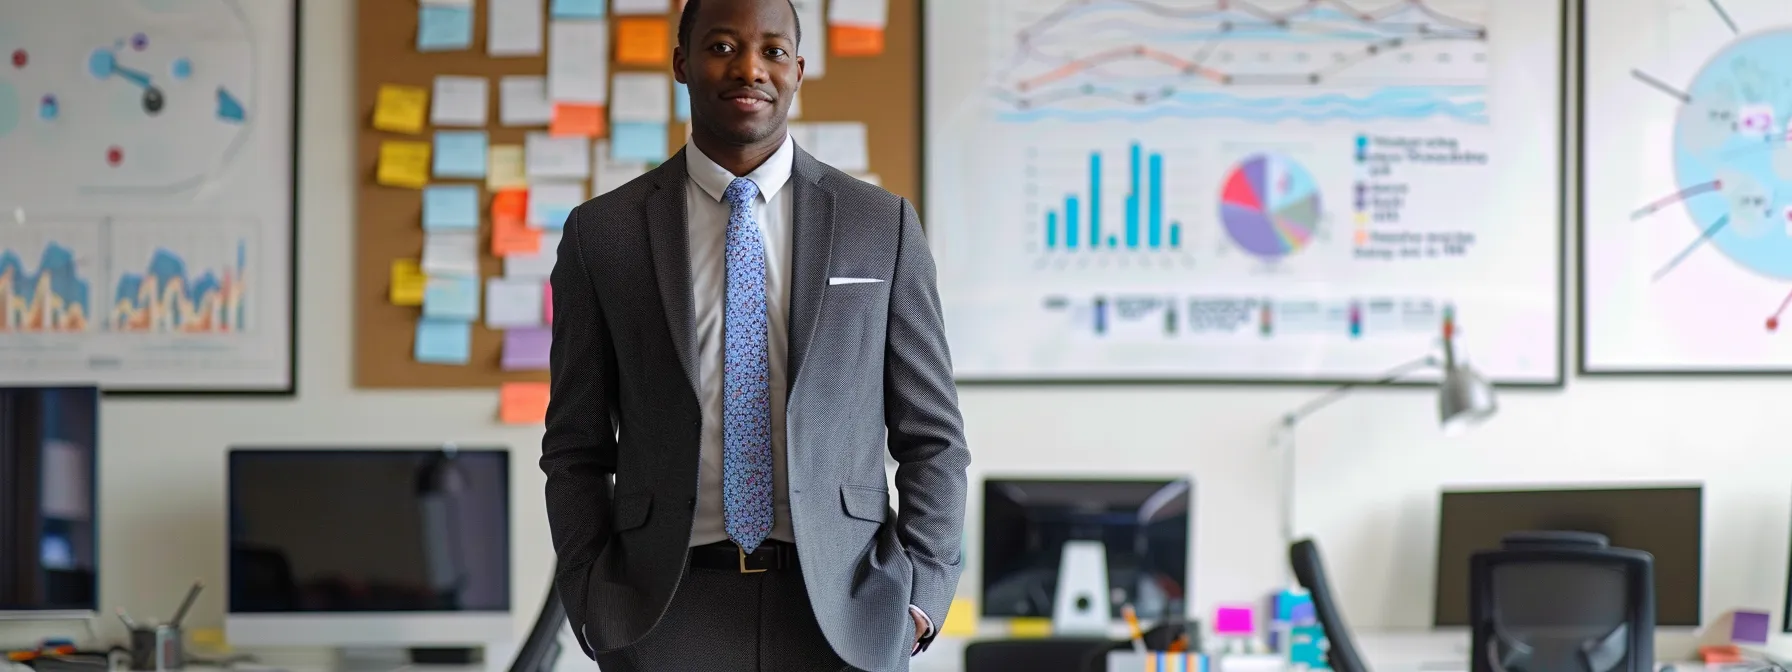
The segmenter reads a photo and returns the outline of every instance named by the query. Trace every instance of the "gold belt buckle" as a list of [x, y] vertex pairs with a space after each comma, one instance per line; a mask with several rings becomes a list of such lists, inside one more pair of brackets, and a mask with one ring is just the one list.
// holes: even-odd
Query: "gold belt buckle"
[[766, 569], [749, 569], [746, 565], [746, 555], [743, 547], [736, 543], [737, 553], [739, 560], [739, 569], [740, 573], [744, 574], [761, 573], [767, 571]]

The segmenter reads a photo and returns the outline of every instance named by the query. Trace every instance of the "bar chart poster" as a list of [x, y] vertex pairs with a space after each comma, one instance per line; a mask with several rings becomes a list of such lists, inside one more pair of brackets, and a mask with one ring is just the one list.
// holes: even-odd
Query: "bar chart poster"
[[1499, 384], [1556, 385], [1562, 381], [1561, 117], [1561, 93], [1563, 7], [1558, 0], [1338, 0], [996, 0], [928, 5], [928, 222], [957, 377], [964, 382], [1199, 381], [1358, 382], [1439, 351], [1446, 322], [1454, 326], [1460, 353]]

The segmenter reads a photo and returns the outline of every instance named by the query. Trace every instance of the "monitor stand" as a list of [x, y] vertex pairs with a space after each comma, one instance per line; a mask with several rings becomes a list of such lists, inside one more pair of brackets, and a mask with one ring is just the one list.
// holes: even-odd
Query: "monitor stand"
[[1062, 550], [1056, 587], [1052, 623], [1054, 635], [1107, 637], [1112, 620], [1105, 546], [1101, 541], [1075, 540], [1065, 542]]

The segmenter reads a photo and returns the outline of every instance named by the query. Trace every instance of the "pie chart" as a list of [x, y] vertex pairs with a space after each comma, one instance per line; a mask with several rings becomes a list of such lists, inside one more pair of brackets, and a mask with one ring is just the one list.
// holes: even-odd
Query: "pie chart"
[[1283, 156], [1259, 154], [1247, 157], [1232, 168], [1225, 179], [1221, 200], [1220, 219], [1230, 239], [1248, 253], [1266, 260], [1277, 260], [1304, 249], [1310, 242], [1318, 226], [1321, 213], [1320, 195], [1311, 174], [1299, 164]]

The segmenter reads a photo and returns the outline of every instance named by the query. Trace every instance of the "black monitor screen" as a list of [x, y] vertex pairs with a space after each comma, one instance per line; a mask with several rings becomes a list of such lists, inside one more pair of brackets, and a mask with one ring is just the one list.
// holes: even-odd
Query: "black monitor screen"
[[509, 454], [504, 450], [285, 450], [231, 449], [228, 460], [230, 613], [339, 612], [493, 612], [510, 610]]
[[99, 390], [93, 387], [0, 387], [0, 611], [97, 611], [97, 489], [96, 485]]
[[992, 617], [1049, 617], [1052, 613], [1061, 553], [1067, 539], [1104, 541], [1114, 617], [1118, 619], [1120, 607], [1131, 602], [1142, 617], [1183, 613], [1186, 602], [1191, 515], [1191, 483], [1186, 480], [986, 480], [984, 485], [982, 577], [984, 615]]
[[1612, 547], [1644, 551], [1652, 554], [1657, 624], [1663, 626], [1700, 626], [1702, 534], [1702, 488], [1697, 486], [1590, 489], [1556, 489], [1509, 491], [1462, 491], [1442, 493], [1433, 622], [1438, 626], [1467, 626], [1470, 558], [1478, 551], [1500, 549], [1505, 534], [1527, 531], [1572, 531], [1604, 534]]

